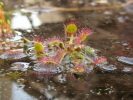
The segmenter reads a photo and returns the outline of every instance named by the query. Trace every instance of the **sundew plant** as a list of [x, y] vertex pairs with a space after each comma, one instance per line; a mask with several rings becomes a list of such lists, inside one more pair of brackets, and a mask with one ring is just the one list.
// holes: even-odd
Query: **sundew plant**
[[[21, 42], [13, 41], [13, 36], [9, 27], [9, 22], [5, 20], [2, 9], [2, 4], [1, 2], [0, 9], [0, 37], [2, 42], [1, 43], [1, 52], [0, 59], [15, 61], [12, 65], [19, 67], [17, 70], [21, 70], [22, 64], [25, 64], [19, 61], [25, 59], [27, 59], [35, 63], [30, 67], [33, 71], [45, 74], [57, 74], [61, 73], [66, 74], [72, 74], [83, 75], [90, 72], [92, 69], [100, 65], [107, 63], [106, 58], [102, 56], [100, 57], [96, 54], [96, 50], [93, 48], [89, 46], [84, 44], [84, 42], [87, 38], [89, 36], [93, 34], [93, 32], [90, 28], [84, 27], [79, 27], [77, 22], [75, 19], [71, 19], [67, 20], [64, 24], [64, 38], [59, 37], [55, 36], [51, 38], [44, 39], [44, 40], [39, 37], [36, 38], [36, 37], [32, 40], [30, 40], [26, 38], [22, 38]], [[25, 70], [26, 72], [28, 69], [28, 67], [26, 66]], [[5, 48], [7, 46], [10, 48]]]
[[[58, 73], [62, 72], [69, 73], [74, 73], [78, 74], [89, 73], [90, 69], [94, 68], [95, 67], [99, 64], [102, 64], [107, 62], [105, 57], [98, 57], [96, 53], [96, 50], [91, 47], [84, 44], [83, 43], [89, 35], [93, 34], [93, 31], [86, 27], [84, 28], [79, 28], [77, 27], [77, 23], [75, 20], [72, 19], [68, 20], [64, 23], [65, 34], [65, 38], [62, 38], [55, 36], [53, 38], [49, 38], [44, 40], [37, 38], [36, 38], [32, 41], [25, 38], [24, 39], [25, 45], [27, 49], [28, 50], [23, 50], [26, 51], [26, 54], [30, 53], [30, 55], [28, 56], [36, 58], [37, 62], [35, 65], [37, 67], [45, 69], [45, 68], [50, 70], [53, 72]], [[28, 43], [34, 44], [32, 46], [28, 46], [25, 44], [30, 44]]]

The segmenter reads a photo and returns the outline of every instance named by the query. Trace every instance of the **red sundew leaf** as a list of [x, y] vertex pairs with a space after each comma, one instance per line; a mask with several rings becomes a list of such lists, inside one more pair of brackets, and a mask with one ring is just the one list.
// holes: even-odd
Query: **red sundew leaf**
[[65, 23], [65, 25], [74, 24], [77, 26], [77, 20], [75, 18], [71, 18], [71, 19], [65, 21], [64, 25]]
[[86, 45], [82, 44], [77, 44], [76, 47], [84, 48]]
[[105, 57], [103, 56], [99, 57], [98, 58], [93, 60], [94, 63], [97, 64], [102, 63], [106, 63], [107, 61]]
[[58, 59], [50, 58], [45, 58], [47, 57], [43, 58], [39, 61], [44, 64], [50, 63], [57, 64], [59, 63], [59, 60]]
[[56, 37], [55, 35], [55, 37], [47, 39], [46, 40], [47, 44], [50, 45], [54, 45], [58, 44], [62, 42], [62, 39], [60, 37]]
[[66, 55], [67, 51], [63, 50], [60, 50], [56, 52], [58, 53], [52, 58], [59, 59], [60, 62], [64, 57]]
[[90, 36], [93, 32], [88, 28], [82, 28], [79, 32], [79, 33], [75, 39], [74, 38], [74, 43], [80, 43], [86, 39], [89, 34]]
[[33, 40], [34, 42], [44, 44], [44, 40], [38, 37], [35, 37]]

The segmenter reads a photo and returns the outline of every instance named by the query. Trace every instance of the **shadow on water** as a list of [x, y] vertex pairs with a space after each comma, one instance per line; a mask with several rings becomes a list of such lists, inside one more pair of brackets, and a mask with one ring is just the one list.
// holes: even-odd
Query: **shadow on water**
[[[21, 13], [14, 13], [14, 17], [12, 19], [12, 25], [11, 27], [15, 30], [16, 34], [21, 34], [19, 35], [27, 38], [31, 39], [36, 36], [44, 38], [51, 37], [55, 35], [63, 37], [64, 31], [62, 22], [69, 18], [75, 17], [79, 22], [79, 26], [84, 27], [82, 26], [90, 27], [95, 33], [86, 40], [85, 43], [98, 50], [98, 55], [102, 55], [106, 57], [108, 61], [111, 65], [106, 67], [105, 66], [97, 67], [93, 69], [89, 73], [82, 76], [74, 75], [54, 74], [47, 75], [44, 73], [37, 73], [31, 69], [27, 71], [23, 70], [24, 76], [20, 76], [21, 78], [15, 80], [10, 78], [9, 72], [15, 72], [10, 69], [12, 63], [16, 62], [14, 61], [9, 62], [1, 60], [0, 67], [0, 100], [132, 100], [133, 98], [133, 67], [133, 31], [132, 29], [133, 25], [133, 21], [132, 19], [133, 15], [128, 13], [124, 8], [116, 9], [106, 9], [101, 10], [81, 11], [71, 12], [67, 11], [65, 12], [61, 11], [39, 12], [31, 12], [27, 14], [21, 15]], [[29, 61], [27, 59], [23, 59], [23, 62], [27, 62], [28, 64], [23, 67], [29, 66]], [[84, 81], [80, 81], [75, 78], [83, 77]]]

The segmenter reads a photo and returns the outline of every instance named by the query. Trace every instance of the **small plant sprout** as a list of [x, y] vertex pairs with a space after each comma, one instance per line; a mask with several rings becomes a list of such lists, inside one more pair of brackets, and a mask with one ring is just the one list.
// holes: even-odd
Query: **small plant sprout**
[[18, 72], [17, 70], [14, 72], [10, 72], [5, 75], [9, 77], [7, 78], [10, 80], [16, 80], [20, 78], [26, 74], [22, 72]]

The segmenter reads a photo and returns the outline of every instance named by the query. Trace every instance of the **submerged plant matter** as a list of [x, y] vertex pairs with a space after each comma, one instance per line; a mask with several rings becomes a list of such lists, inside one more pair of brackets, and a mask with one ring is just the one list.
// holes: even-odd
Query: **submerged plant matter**
[[22, 72], [14, 71], [16, 72], [10, 72], [5, 75], [7, 76], [9, 80], [16, 80], [20, 78], [26, 74]]

